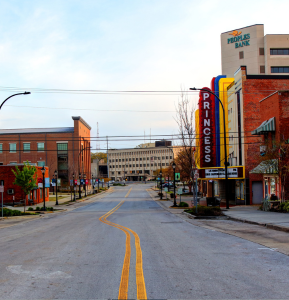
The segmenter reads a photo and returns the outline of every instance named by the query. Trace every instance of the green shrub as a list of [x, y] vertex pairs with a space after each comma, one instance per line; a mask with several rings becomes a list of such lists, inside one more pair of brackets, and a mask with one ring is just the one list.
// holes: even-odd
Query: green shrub
[[184, 202], [180, 202], [179, 207], [189, 207], [188, 203]]
[[282, 202], [279, 207], [279, 210], [283, 212], [289, 212], [289, 201], [285, 202]]
[[35, 209], [36, 211], [40, 211], [40, 207], [37, 206]]
[[[12, 210], [7, 208], [3, 208], [3, 215], [4, 217], [17, 216], [21, 216], [21, 211], [17, 210]], [[0, 214], [2, 217], [2, 209], [0, 209]]]
[[30, 207], [29, 206], [28, 211], [33, 211], [33, 209], [34, 208]]

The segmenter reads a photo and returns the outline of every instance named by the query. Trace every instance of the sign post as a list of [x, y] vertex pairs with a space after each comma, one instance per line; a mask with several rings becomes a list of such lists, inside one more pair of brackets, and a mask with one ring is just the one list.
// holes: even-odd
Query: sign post
[[3, 197], [4, 189], [4, 185], [1, 185], [0, 187], [0, 191], [2, 194], [2, 207], [1, 205], [2, 209], [2, 220], [3, 218]]

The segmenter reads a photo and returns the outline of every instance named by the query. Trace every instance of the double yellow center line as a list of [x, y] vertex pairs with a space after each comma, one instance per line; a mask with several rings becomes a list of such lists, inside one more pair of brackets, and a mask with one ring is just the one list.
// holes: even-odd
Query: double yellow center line
[[[107, 218], [109, 216], [117, 210], [125, 201], [121, 201], [119, 204], [103, 216], [99, 218], [100, 221], [106, 224], [117, 228], [125, 232], [126, 236], [126, 249], [123, 266], [121, 279], [119, 289], [119, 294], [118, 299], [127, 299], [128, 287], [129, 279], [130, 257], [131, 255], [130, 236], [129, 232], [132, 233], [135, 239], [136, 257], [136, 275], [137, 295], [137, 299], [147, 299], [142, 263], [142, 254], [139, 237], [136, 232], [124, 226], [108, 221]], [[125, 197], [128, 197], [129, 194], [132, 188], [131, 188]]]

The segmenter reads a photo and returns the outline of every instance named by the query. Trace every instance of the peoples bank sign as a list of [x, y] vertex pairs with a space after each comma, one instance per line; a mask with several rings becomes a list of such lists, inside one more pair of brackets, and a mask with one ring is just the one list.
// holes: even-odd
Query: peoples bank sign
[[242, 35], [242, 33], [241, 31], [239, 32], [236, 30], [231, 33], [228, 34], [235, 36], [227, 39], [227, 43], [230, 44], [236, 43], [235, 44], [235, 48], [240, 48], [246, 46], [250, 46], [250, 33]]

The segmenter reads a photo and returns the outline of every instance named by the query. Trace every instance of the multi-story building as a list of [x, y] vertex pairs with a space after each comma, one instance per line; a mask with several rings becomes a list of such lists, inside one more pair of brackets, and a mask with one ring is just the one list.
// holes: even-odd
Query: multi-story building
[[180, 148], [171, 146], [171, 142], [167, 141], [165, 142], [161, 141], [154, 144], [153, 143], [143, 144], [135, 148], [116, 150], [108, 150], [108, 155], [109, 177], [113, 180], [121, 180], [126, 179], [130, 181], [140, 181], [146, 179], [146, 180], [150, 179], [155, 178], [155, 172], [160, 169], [169, 167], [170, 164], [176, 156]]
[[221, 38], [222, 74], [228, 77], [233, 77], [235, 73], [241, 65], [246, 66], [248, 74], [285, 74], [289, 74], [289, 34], [270, 34], [264, 35], [264, 24], [257, 24], [255, 25], [249, 26], [222, 33]]
[[[263, 197], [255, 196], [266, 194], [256, 189], [262, 189], [262, 176], [252, 175], [253, 180], [249, 180], [250, 171], [257, 167], [259, 163], [261, 136], [251, 134], [263, 122], [260, 101], [275, 92], [289, 89], [289, 35], [264, 35], [264, 25], [253, 25], [221, 34], [222, 60], [222, 74], [213, 78], [211, 84], [211, 89], [220, 100], [224, 108], [225, 113], [226, 141], [227, 146], [226, 151], [231, 174], [227, 188], [230, 204], [251, 204], [261, 203]], [[200, 128], [204, 127], [199, 120], [203, 120], [204, 107], [200, 107], [200, 111], [196, 112], [197, 129], [201, 139], [207, 139], [215, 142], [208, 147], [214, 151], [216, 165], [210, 165], [211, 170], [207, 170], [207, 177], [202, 179], [201, 188], [207, 196], [219, 196], [224, 199], [226, 190], [223, 170], [225, 161], [224, 130], [224, 121], [223, 110], [217, 97], [211, 96], [207, 100], [214, 111], [210, 117], [211, 124], [215, 124], [214, 130], [205, 128], [206, 132], [200, 132]], [[208, 139], [207, 132], [213, 133], [214, 137]], [[234, 172], [242, 167], [244, 172]], [[269, 101], [277, 101], [273, 96]], [[213, 179], [213, 172], [218, 177]], [[216, 172], [216, 168], [223, 169]], [[206, 153], [204, 147], [202, 154]], [[207, 125], [209, 120], [205, 120]]]
[[0, 165], [15, 164], [26, 162], [34, 163], [38, 166], [49, 166], [49, 178], [52, 179], [56, 169], [58, 172], [58, 176], [61, 180], [61, 185], [67, 185], [69, 181], [73, 179], [73, 174], [75, 174], [75, 179], [79, 179], [79, 173], [85, 174], [87, 179], [90, 179], [91, 174], [90, 147], [90, 132], [91, 128], [80, 116], [72, 117], [75, 126], [71, 127], [45, 128], [21, 129], [4, 129], [0, 130]]

